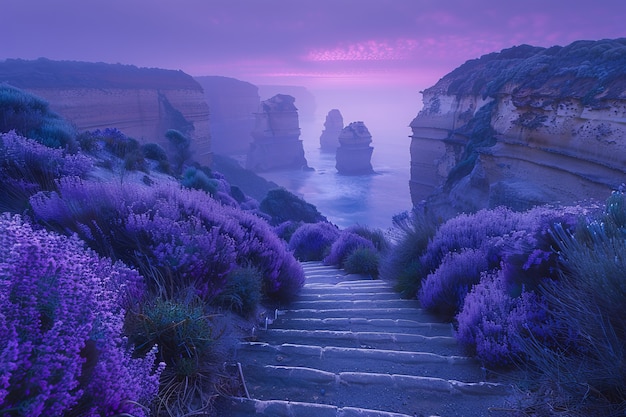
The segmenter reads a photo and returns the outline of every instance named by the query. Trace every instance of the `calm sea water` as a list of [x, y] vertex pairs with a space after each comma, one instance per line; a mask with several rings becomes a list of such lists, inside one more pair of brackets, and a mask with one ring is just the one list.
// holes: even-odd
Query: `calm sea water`
[[342, 228], [357, 224], [386, 229], [392, 226], [392, 217], [396, 214], [411, 209], [411, 202], [408, 185], [410, 174], [409, 129], [401, 130], [386, 135], [372, 132], [374, 149], [372, 157], [372, 164], [376, 174], [357, 176], [347, 176], [338, 174], [335, 168], [335, 153], [321, 152], [319, 145], [320, 129], [313, 126], [302, 126], [301, 138], [305, 149], [305, 156], [312, 171], [287, 170], [260, 174], [265, 178], [275, 182], [317, 207], [319, 211], [331, 221]]

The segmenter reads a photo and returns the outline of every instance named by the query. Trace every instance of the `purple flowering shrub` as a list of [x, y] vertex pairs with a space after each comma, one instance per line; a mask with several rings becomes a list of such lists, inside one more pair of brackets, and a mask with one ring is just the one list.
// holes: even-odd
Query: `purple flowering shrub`
[[0, 210], [5, 211], [22, 212], [27, 205], [29, 197], [39, 191], [56, 189], [56, 179], [67, 176], [78, 176], [83, 177], [93, 167], [90, 159], [81, 154], [69, 154], [65, 150], [47, 147], [34, 140], [23, 137], [13, 131], [6, 133], [0, 134], [0, 180], [4, 192], [0, 196]]
[[262, 272], [264, 295], [279, 299], [288, 299], [295, 295], [304, 282], [303, 272], [296, 260], [266, 222], [253, 214], [234, 207], [222, 205], [203, 191], [184, 189], [174, 183], [164, 183], [149, 187], [135, 183], [119, 185], [113, 182], [99, 183], [74, 179], [64, 179], [59, 182], [59, 192], [37, 194], [31, 198], [31, 205], [37, 218], [66, 232], [76, 233], [101, 254], [114, 257], [138, 268], [158, 290], [172, 295], [179, 289], [194, 285], [202, 298], [211, 298], [224, 289], [226, 276], [235, 266], [254, 266]]
[[319, 222], [317, 223], [306, 223], [299, 227], [293, 234], [290, 239], [288, 248], [293, 252], [295, 257], [302, 261], [321, 261], [328, 253], [332, 245], [339, 236], [340, 232], [338, 228], [330, 223], [326, 222]]
[[329, 254], [324, 258], [323, 262], [328, 265], [333, 265], [343, 267], [345, 261], [350, 254], [357, 248], [368, 248], [375, 252], [377, 251], [373, 243], [369, 240], [353, 232], [347, 230], [343, 230], [331, 246]]
[[501, 271], [489, 273], [484, 273], [480, 281], [465, 298], [463, 308], [457, 316], [458, 326], [456, 336], [461, 345], [471, 354], [476, 356], [482, 362], [485, 367], [492, 368], [506, 367], [524, 358], [524, 350], [519, 343], [520, 337], [527, 337], [531, 334], [547, 343], [552, 337], [552, 324], [548, 315], [544, 300], [534, 292], [524, 292], [518, 297], [511, 297]]
[[430, 265], [430, 272], [422, 282], [419, 297], [424, 307], [435, 312], [442, 313], [449, 319], [458, 313], [463, 304], [463, 298], [480, 280], [481, 273], [493, 270], [502, 270], [506, 286], [511, 296], [518, 296], [525, 290], [536, 289], [544, 279], [556, 279], [558, 274], [557, 259], [553, 251], [554, 242], [549, 232], [551, 225], [558, 221], [572, 228], [579, 214], [588, 211], [583, 207], [550, 208], [546, 207], [538, 207], [525, 212], [514, 212], [504, 208], [492, 210], [483, 210], [471, 215], [462, 215], [450, 220], [441, 226], [430, 242], [421, 258], [422, 265]]
[[425, 278], [418, 293], [418, 298], [423, 307], [448, 319], [452, 319], [462, 306], [466, 295], [474, 285], [479, 282], [481, 273], [489, 269], [487, 253], [483, 248], [479, 249], [468, 248], [458, 252], [451, 252], [446, 255], [437, 269]]
[[539, 372], [539, 379], [562, 394], [560, 401], [567, 401], [569, 407], [584, 415], [623, 415], [626, 411], [626, 370], [622, 365], [626, 360], [626, 321], [623, 310], [626, 300], [626, 287], [624, 279], [626, 264], [626, 197], [621, 191], [615, 193], [608, 199], [604, 213], [588, 217], [581, 222], [574, 233], [559, 223], [552, 228], [557, 245], [561, 275], [558, 281], [551, 281], [542, 286], [543, 295], [547, 302], [549, 314], [555, 323], [553, 345], [547, 345], [539, 337], [520, 338], [519, 343]]
[[121, 335], [125, 311], [124, 306], [144, 292], [143, 278], [136, 272], [119, 263], [114, 264], [90, 251], [75, 237], [66, 237], [33, 228], [19, 217], [4, 214], [0, 219], [0, 339], [0, 413], [4, 414], [16, 409], [23, 415], [33, 416], [64, 415], [68, 414], [85, 416], [126, 413], [145, 415], [144, 409], [157, 393], [161, 367], [155, 368], [155, 354], [152, 350], [144, 357], [132, 358], [132, 348]]

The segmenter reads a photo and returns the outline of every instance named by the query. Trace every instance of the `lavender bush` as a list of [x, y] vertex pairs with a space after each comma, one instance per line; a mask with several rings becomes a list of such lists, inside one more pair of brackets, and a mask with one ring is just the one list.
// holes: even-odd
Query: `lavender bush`
[[69, 154], [65, 150], [52, 148], [43, 145], [34, 140], [20, 136], [14, 131], [0, 134], [0, 180], [4, 192], [0, 196], [0, 209], [4, 211], [23, 212], [27, 205], [29, 197], [39, 191], [56, 190], [56, 180], [66, 176], [78, 176], [83, 178], [92, 167], [92, 163], [90, 159], [81, 154]]
[[296, 258], [302, 261], [321, 261], [328, 253], [331, 246], [340, 235], [339, 229], [335, 226], [327, 222], [320, 222], [316, 223], [307, 223], [302, 225], [294, 232], [289, 241], [289, 248], [294, 254]]
[[236, 208], [222, 205], [203, 191], [184, 189], [173, 183], [148, 187], [138, 184], [97, 183], [68, 178], [60, 180], [58, 192], [36, 194], [30, 202], [38, 219], [68, 232], [77, 233], [101, 254], [113, 256], [139, 268], [143, 275], [151, 278], [158, 291], [172, 295], [179, 289], [194, 285], [203, 298], [213, 297], [224, 289], [226, 276], [236, 265], [257, 267], [263, 275], [263, 288], [265, 295], [275, 299], [286, 300], [294, 296], [303, 284], [304, 276], [301, 267], [266, 222], [253, 214]]
[[622, 365], [625, 361], [626, 321], [623, 314], [623, 307], [626, 300], [626, 286], [624, 282], [624, 271], [626, 267], [626, 198], [622, 192], [615, 192], [608, 200], [604, 214], [590, 218], [583, 222], [574, 234], [559, 224], [554, 227], [553, 233], [558, 245], [561, 274], [559, 281], [546, 282], [542, 289], [548, 304], [548, 311], [554, 323], [555, 346], [549, 346], [532, 332], [530, 337], [519, 339], [519, 343], [539, 372], [539, 379], [558, 394], [550, 403], [569, 408], [582, 415], [599, 415], [612, 416], [623, 415], [626, 411], [626, 371]]
[[145, 415], [143, 406], [147, 405], [157, 393], [160, 368], [154, 373], [155, 353], [150, 351], [143, 359], [131, 357], [132, 348], [122, 336], [124, 306], [144, 292], [142, 276], [120, 264], [114, 264], [90, 251], [75, 237], [68, 238], [33, 228], [19, 217], [5, 214], [0, 217], [0, 328], [0, 367], [3, 371], [0, 380], [0, 414], [42, 416], [71, 414], [85, 416], [124, 414]]
[[547, 313], [547, 309], [544, 299], [533, 292], [524, 292], [518, 297], [511, 297], [501, 271], [489, 273], [484, 273], [480, 281], [465, 298], [463, 308], [457, 316], [458, 328], [456, 336], [460, 343], [470, 354], [474, 355], [482, 362], [484, 366], [491, 369], [511, 366], [526, 359], [524, 350], [519, 342], [520, 338], [528, 337], [532, 335], [547, 344], [552, 340], [552, 323]]
[[459, 311], [467, 294], [475, 284], [479, 283], [481, 273], [489, 269], [488, 257], [487, 252], [484, 248], [478, 249], [467, 248], [458, 252], [452, 252], [446, 255], [437, 269], [426, 277], [421, 286], [418, 297], [423, 307], [444, 317], [449, 320]]

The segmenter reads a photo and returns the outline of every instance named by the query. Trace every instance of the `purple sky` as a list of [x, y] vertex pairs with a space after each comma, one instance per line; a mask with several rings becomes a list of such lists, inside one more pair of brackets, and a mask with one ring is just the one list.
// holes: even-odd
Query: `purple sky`
[[228, 75], [256, 82], [297, 84], [304, 80], [321, 85], [353, 83], [407, 83], [426, 87], [466, 60], [507, 47], [524, 43], [541, 46], [563, 45], [579, 39], [617, 38], [625, 35], [626, 1], [528, 0], [513, 2], [496, 0], [115, 0], [1, 0], [0, 58], [39, 58], [97, 61], [179, 69], [194, 75]]
[[339, 91], [349, 88], [369, 88], [373, 91], [392, 90], [409, 92], [420, 106], [419, 91], [432, 85], [441, 77], [467, 60], [490, 52], [525, 43], [540, 46], [565, 45], [575, 40], [625, 37], [626, 0], [529, 0], [519, 1], [497, 0], [137, 0], [0, 0], [0, 58], [79, 60], [129, 64], [182, 70], [192, 75], [226, 75], [259, 84], [281, 84], [304, 85], [320, 91]]

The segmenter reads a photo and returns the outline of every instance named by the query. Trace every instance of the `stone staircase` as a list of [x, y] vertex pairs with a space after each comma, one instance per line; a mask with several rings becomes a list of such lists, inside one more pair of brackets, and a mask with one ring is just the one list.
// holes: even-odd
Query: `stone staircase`
[[352, 275], [317, 262], [303, 263], [307, 280], [298, 300], [276, 312], [268, 321], [268, 328], [259, 334], [259, 341], [242, 343], [237, 353], [249, 398], [222, 398], [218, 404], [219, 417], [266, 416], [295, 417], [360, 417], [453, 416], [473, 417], [498, 415], [498, 411], [508, 411], [506, 405], [512, 389], [506, 384], [485, 380], [485, 373], [474, 359], [463, 356], [458, 347], [450, 324], [442, 323], [420, 308], [417, 301], [400, 299], [388, 282]]

